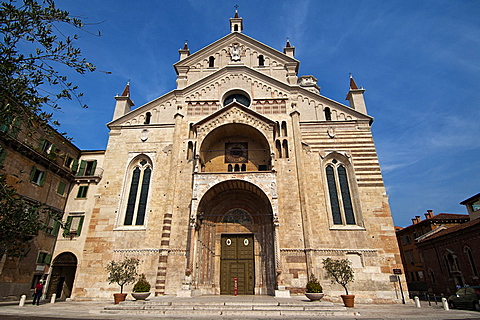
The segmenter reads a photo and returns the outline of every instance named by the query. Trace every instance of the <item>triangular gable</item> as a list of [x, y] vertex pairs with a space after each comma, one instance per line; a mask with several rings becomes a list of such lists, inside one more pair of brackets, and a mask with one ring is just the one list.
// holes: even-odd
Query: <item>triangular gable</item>
[[[284, 65], [288, 63], [296, 63], [296, 69], [298, 72], [299, 61], [293, 58], [250, 37], [242, 33], [230, 33], [222, 38], [191, 54], [187, 57], [174, 64], [174, 67], [178, 75], [178, 67], [188, 67], [192, 68], [201, 63], [209, 57], [220, 52], [233, 43], [238, 43], [249, 50], [257, 51], [258, 53], [270, 58], [275, 65]], [[248, 65], [249, 61], [242, 61]], [[218, 67], [223, 67], [223, 64]]]

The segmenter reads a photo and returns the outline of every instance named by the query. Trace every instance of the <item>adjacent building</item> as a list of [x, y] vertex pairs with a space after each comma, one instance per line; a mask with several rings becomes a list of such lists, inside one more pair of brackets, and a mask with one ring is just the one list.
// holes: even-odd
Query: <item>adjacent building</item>
[[480, 285], [480, 280], [479, 276], [480, 270], [480, 249], [478, 245], [480, 238], [480, 219], [478, 213], [480, 209], [479, 204], [480, 193], [461, 202], [461, 204], [466, 206], [469, 213], [469, 220], [461, 224], [450, 227], [433, 234], [428, 234], [424, 237], [418, 239], [417, 245], [419, 253], [424, 265], [426, 282], [428, 287], [428, 292], [438, 295], [443, 295], [447, 296], [456, 292], [457, 288], [465, 286], [476, 286]]
[[427, 271], [425, 267], [424, 261], [421, 257], [417, 246], [419, 241], [434, 234], [438, 233], [445, 229], [462, 224], [470, 220], [468, 215], [464, 214], [458, 214], [442, 213], [434, 215], [432, 210], [428, 210], [423, 221], [419, 215], [412, 219], [412, 225], [408, 226], [404, 228], [396, 227], [396, 233], [401, 255], [409, 292], [412, 296], [428, 292], [429, 288], [425, 276]]
[[41, 126], [35, 123], [36, 127], [28, 127], [18, 119], [13, 119], [8, 123], [0, 124], [0, 160], [1, 174], [5, 174], [7, 184], [14, 187], [28, 207], [42, 206], [38, 213], [38, 219], [43, 225], [37, 236], [27, 240], [30, 246], [28, 253], [22, 260], [0, 252], [0, 301], [11, 300], [18, 300], [21, 295], [25, 294], [30, 297], [36, 283], [40, 280], [47, 280], [49, 275], [52, 256], [55, 246], [57, 234], [61, 229], [57, 217], [62, 218], [69, 193], [74, 181], [74, 173], [78, 164], [77, 160], [80, 155], [80, 150], [67, 139], [48, 126]]

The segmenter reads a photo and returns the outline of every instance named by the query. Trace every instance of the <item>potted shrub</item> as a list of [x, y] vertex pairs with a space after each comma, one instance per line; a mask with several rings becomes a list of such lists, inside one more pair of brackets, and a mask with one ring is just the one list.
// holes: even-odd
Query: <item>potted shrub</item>
[[115, 304], [125, 300], [127, 294], [123, 292], [123, 285], [134, 282], [137, 275], [137, 268], [139, 263], [139, 259], [133, 258], [126, 258], [121, 261], [110, 261], [106, 268], [109, 273], [107, 280], [109, 284], [113, 283], [117, 283], [121, 288], [121, 292], [114, 294], [114, 298]]
[[341, 285], [345, 290], [346, 295], [341, 295], [343, 302], [346, 307], [354, 307], [354, 300], [355, 296], [348, 293], [347, 284], [354, 281], [354, 275], [353, 270], [348, 259], [340, 259], [336, 260], [334, 259], [328, 258], [323, 260], [323, 266], [326, 272], [326, 277], [330, 279], [332, 283], [337, 283]]
[[324, 295], [322, 286], [321, 286], [316, 277], [312, 274], [312, 275], [306, 285], [306, 294], [305, 292], [306, 297], [312, 301], [318, 301], [323, 298]]
[[151, 286], [147, 280], [146, 279], [145, 274], [141, 274], [141, 275], [137, 282], [134, 286], [133, 288], [133, 292], [130, 294], [137, 300], [144, 300], [151, 294], [150, 291]]

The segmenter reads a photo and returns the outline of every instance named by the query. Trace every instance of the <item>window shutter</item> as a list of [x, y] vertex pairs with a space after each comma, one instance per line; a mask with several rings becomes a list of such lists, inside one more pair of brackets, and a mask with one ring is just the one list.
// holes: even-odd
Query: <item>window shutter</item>
[[86, 164], [86, 161], [82, 160], [81, 159], [80, 167], [76, 175], [79, 176], [84, 176]]
[[95, 171], [97, 164], [97, 160], [94, 160], [92, 164], [90, 175], [95, 175]]
[[79, 217], [79, 220], [77, 230], [77, 236], [80, 236], [83, 224], [84, 218], [84, 216], [80, 216], [82, 217]]
[[73, 162], [72, 167], [71, 165], [71, 170], [75, 173], [77, 171], [78, 167], [78, 159], [74, 159]]
[[41, 176], [39, 185], [42, 186], [44, 185], [46, 178], [46, 172], [42, 172], [42, 175]]
[[36, 167], [33, 167], [30, 174], [30, 181], [33, 181], [36, 171], [37, 170]]
[[72, 220], [73, 217], [72, 216], [68, 216], [66, 221], [64, 229], [63, 234], [64, 237], [68, 237], [70, 229], [70, 227]]
[[51, 234], [55, 236], [59, 235], [58, 234], [59, 228], [60, 228], [60, 224], [59, 222], [55, 220], [54, 223], [53, 227], [52, 232]]
[[41, 137], [39, 141], [39, 146], [37, 147], [41, 150], [39, 151], [43, 151], [44, 146], [46, 141], [44, 137]]
[[65, 183], [61, 181], [60, 180], [57, 190], [57, 194], [62, 195], [64, 195], [66, 186], [66, 183]]
[[52, 256], [51, 254], [47, 254], [45, 257], [44, 263], [46, 264], [50, 264], [51, 262]]

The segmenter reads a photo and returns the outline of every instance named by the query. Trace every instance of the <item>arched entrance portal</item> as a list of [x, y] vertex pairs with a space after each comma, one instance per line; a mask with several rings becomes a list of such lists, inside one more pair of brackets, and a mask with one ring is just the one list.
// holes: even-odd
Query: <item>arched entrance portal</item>
[[197, 287], [206, 293], [221, 294], [234, 294], [235, 280], [237, 280], [238, 294], [273, 294], [275, 289], [274, 229], [272, 215], [272, 207], [268, 198], [263, 191], [252, 183], [242, 180], [227, 180], [214, 186], [207, 191], [200, 201], [197, 213], [196, 238], [196, 256], [194, 268]]
[[70, 298], [72, 290], [76, 272], [77, 264], [77, 260], [76, 256], [72, 253], [68, 252], [64, 252], [59, 255], [54, 259], [53, 264], [52, 271], [47, 293], [47, 298], [50, 298], [53, 293], [56, 293], [56, 298], [63, 300], [67, 298]]

